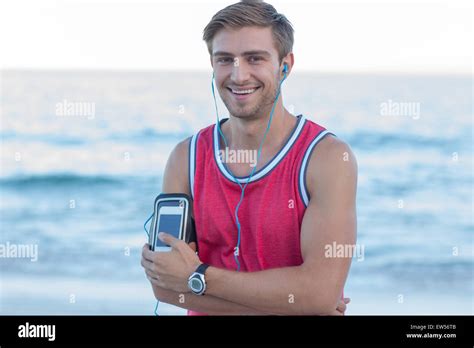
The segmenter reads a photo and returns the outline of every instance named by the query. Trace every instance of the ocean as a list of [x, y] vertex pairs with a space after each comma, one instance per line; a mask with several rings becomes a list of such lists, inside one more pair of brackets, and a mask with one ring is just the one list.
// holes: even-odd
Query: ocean
[[[142, 224], [152, 212], [154, 198], [160, 193], [163, 171], [169, 154], [176, 143], [215, 121], [209, 73], [200, 72], [78, 71], [2, 71], [0, 94], [1, 119], [0, 221], [0, 314], [153, 314], [155, 303], [150, 285], [140, 264], [141, 248], [147, 240]], [[471, 76], [354, 75], [295, 72], [283, 85], [284, 103], [293, 114], [301, 114], [324, 126], [351, 146], [358, 160], [359, 176], [357, 201], [358, 223], [358, 245], [363, 246], [363, 257], [354, 258], [345, 288], [345, 295], [351, 298], [346, 314], [473, 314], [473, 210], [472, 197], [473, 101]], [[36, 258], [11, 256], [12, 246], [37, 246]], [[183, 310], [160, 303], [159, 314], [184, 314]], [[228, 114], [221, 103], [221, 118]]]

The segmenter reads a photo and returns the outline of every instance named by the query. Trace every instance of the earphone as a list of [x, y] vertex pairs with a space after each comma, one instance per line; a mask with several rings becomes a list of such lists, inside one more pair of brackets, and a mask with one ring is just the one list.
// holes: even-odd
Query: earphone
[[[284, 75], [280, 81], [278, 87], [277, 93], [271, 110], [269, 120], [262, 140], [259, 147], [257, 155], [256, 163], [251, 172], [244, 186], [240, 183], [230, 170], [229, 171], [234, 180], [239, 186], [241, 189], [241, 196], [239, 201], [236, 206], [234, 214], [235, 216], [238, 233], [237, 243], [234, 249], [234, 258], [236, 262], [237, 266], [237, 271], [240, 271], [240, 263], [238, 258], [240, 253], [241, 231], [241, 227], [240, 222], [238, 216], [238, 211], [242, 202], [244, 198], [245, 189], [250, 181], [256, 170], [261, 153], [264, 141], [269, 131], [275, 108], [278, 99], [280, 94], [282, 82], [286, 79], [288, 70], [288, 66], [285, 62], [284, 64], [282, 72]], [[216, 125], [219, 134], [220, 134], [224, 141], [226, 148], [228, 147], [227, 141], [220, 127], [220, 123], [218, 110], [214, 87], [214, 83], [215, 77], [213, 72], [211, 83], [211, 87], [216, 111], [216, 115], [217, 121]]]

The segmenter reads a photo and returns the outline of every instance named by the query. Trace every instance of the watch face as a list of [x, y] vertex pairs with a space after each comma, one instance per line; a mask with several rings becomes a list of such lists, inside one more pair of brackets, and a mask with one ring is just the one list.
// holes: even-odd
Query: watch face
[[191, 287], [194, 291], [199, 292], [202, 290], [203, 286], [203, 285], [200, 279], [198, 278], [195, 278], [191, 279]]

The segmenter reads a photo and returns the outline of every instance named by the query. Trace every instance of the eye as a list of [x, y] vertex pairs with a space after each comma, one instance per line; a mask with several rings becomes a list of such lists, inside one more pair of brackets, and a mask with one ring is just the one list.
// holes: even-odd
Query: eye
[[259, 56], [250, 56], [248, 60], [249, 60], [250, 63], [256, 63], [262, 60], [263, 58]]
[[222, 64], [227, 64], [233, 62], [233, 58], [229, 57], [222, 57], [217, 59], [217, 63]]

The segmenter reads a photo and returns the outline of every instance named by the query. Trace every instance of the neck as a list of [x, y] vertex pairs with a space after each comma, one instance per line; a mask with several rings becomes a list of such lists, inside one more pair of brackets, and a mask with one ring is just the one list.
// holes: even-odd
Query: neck
[[[231, 115], [229, 121], [224, 123], [222, 130], [230, 148], [232, 149], [253, 150], [258, 150], [263, 139], [264, 134], [267, 128], [271, 109], [262, 117], [245, 119], [246, 118], [238, 118]], [[283, 105], [280, 97], [275, 107], [271, 125], [261, 150], [277, 148], [284, 142], [293, 128], [296, 122], [295, 117], [288, 112]]]

